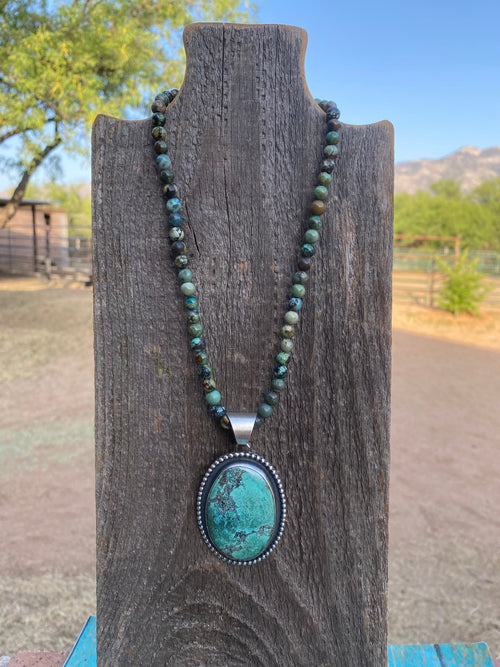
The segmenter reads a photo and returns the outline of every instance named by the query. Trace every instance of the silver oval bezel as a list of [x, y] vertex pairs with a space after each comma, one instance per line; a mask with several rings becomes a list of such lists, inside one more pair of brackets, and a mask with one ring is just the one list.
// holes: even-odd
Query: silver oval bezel
[[[284, 528], [286, 516], [286, 500], [282, 482], [275, 468], [264, 458], [254, 453], [240, 452], [234, 452], [219, 457], [209, 468], [203, 478], [197, 497], [197, 520], [203, 539], [212, 552], [221, 560], [229, 564], [238, 565], [251, 565], [260, 562], [272, 552], [281, 538]], [[279, 515], [273, 540], [263, 552], [256, 558], [249, 560], [232, 559], [220, 552], [212, 542], [206, 529], [204, 501], [205, 491], [208, 482], [214, 480], [218, 474], [218, 468], [222, 468], [232, 462], [246, 461], [264, 468], [274, 482]]]

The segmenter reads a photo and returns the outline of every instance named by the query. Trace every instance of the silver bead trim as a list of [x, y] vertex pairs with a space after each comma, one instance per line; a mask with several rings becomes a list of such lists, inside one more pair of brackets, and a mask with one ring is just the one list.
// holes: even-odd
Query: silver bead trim
[[[234, 452], [220, 457], [209, 467], [204, 476], [198, 493], [197, 502], [197, 517], [198, 523], [203, 539], [211, 551], [222, 561], [234, 565], [251, 565], [260, 562], [272, 552], [278, 543], [283, 533], [286, 516], [286, 500], [283, 485], [276, 469], [264, 458], [254, 453], [238, 452]], [[251, 560], [239, 560], [229, 558], [220, 553], [212, 543], [205, 529], [202, 516], [202, 498], [206, 483], [211, 474], [220, 464], [232, 459], [238, 459], [240, 458], [257, 462], [266, 468], [273, 478], [277, 486], [281, 504], [281, 513], [279, 521], [279, 525], [275, 539], [259, 557]]]

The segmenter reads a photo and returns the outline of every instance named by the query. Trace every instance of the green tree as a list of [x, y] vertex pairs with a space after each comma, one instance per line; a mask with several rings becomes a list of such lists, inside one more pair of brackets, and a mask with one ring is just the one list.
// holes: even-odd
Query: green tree
[[476, 187], [469, 195], [469, 199], [473, 202], [480, 205], [487, 210], [493, 221], [492, 230], [490, 241], [490, 245], [492, 249], [500, 250], [500, 177], [486, 181]]
[[254, 11], [247, 3], [242, 10], [239, 0], [164, 0], [139, 0], [132, 2], [119, 0], [0, 0], [0, 148], [14, 142], [17, 157], [6, 165], [16, 175], [17, 183], [11, 201], [0, 213], [0, 228], [12, 218], [25, 193], [29, 180], [41, 164], [62, 144], [71, 151], [88, 151], [88, 132], [96, 114], [102, 112], [117, 116], [125, 116], [148, 99], [152, 92], [167, 86], [179, 85], [182, 75], [184, 58], [180, 37], [183, 26], [194, 21], [218, 20], [249, 21]]
[[472, 260], [468, 259], [467, 249], [452, 266], [448, 265], [442, 260], [438, 258], [438, 264], [446, 277], [439, 294], [438, 305], [443, 309], [456, 314], [467, 312], [473, 315], [479, 315], [479, 306], [490, 289], [484, 282], [483, 275], [477, 271], [478, 259]]
[[395, 196], [395, 234], [451, 236], [460, 235], [462, 248], [500, 250], [499, 219], [492, 207], [487, 205], [477, 197], [470, 195], [465, 196], [461, 193], [459, 184], [453, 181], [438, 181], [431, 186], [432, 192], [420, 191], [414, 194], [402, 193]]
[[430, 190], [436, 195], [448, 199], [461, 199], [462, 196], [460, 183], [456, 181], [449, 179], [445, 179], [434, 182], [430, 186]]

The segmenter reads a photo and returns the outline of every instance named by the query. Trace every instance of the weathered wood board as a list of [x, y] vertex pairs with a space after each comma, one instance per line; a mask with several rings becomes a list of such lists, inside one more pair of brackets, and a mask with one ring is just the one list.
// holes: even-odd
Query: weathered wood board
[[[184, 309], [167, 242], [164, 205], [151, 147], [150, 121], [126, 122], [99, 116], [93, 130], [93, 184], [95, 315], [98, 615], [97, 646], [100, 667], [122, 665], [291, 665], [386, 665], [386, 614], [393, 168], [392, 127], [387, 121], [363, 127], [343, 126], [338, 160], [290, 367], [288, 387], [275, 414], [254, 437], [254, 450], [269, 459], [281, 473], [288, 500], [287, 526], [280, 545], [266, 561], [252, 567], [226, 566], [211, 554], [200, 538], [195, 512], [196, 495], [203, 473], [216, 457], [234, 449], [230, 437], [209, 419], [188, 344]], [[171, 155], [181, 196], [191, 265], [198, 290], [207, 346], [224, 403], [230, 411], [254, 411], [269, 386], [291, 282], [307, 220], [324, 140], [324, 114], [309, 95], [303, 73], [306, 34], [295, 27], [204, 24], [186, 28], [187, 72], [180, 93], [165, 115]]]

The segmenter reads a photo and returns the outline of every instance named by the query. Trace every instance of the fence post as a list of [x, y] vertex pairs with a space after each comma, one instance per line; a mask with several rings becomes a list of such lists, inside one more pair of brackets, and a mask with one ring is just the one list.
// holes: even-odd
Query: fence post
[[37, 231], [36, 208], [36, 204], [31, 204], [32, 220], [33, 245], [33, 271], [36, 273], [38, 270], [38, 263], [37, 240]]
[[435, 256], [430, 256], [430, 264], [429, 287], [428, 293], [429, 297], [429, 305], [432, 309], [434, 301], [433, 297], [434, 295], [434, 287], [435, 269], [436, 263]]
[[[97, 646], [99, 666], [230, 665], [387, 665], [386, 618], [393, 169], [392, 128], [389, 123], [342, 127], [341, 154], [335, 172], [291, 362], [287, 390], [273, 416], [255, 435], [253, 449], [273, 462], [282, 476], [288, 500], [288, 520], [280, 546], [265, 561], [251, 567], [229, 566], [219, 561], [203, 544], [196, 521], [196, 496], [203, 473], [216, 457], [233, 450], [229, 435], [208, 419], [187, 340], [185, 314], [167, 242], [164, 204], [152, 154], [149, 120], [132, 123], [99, 116], [93, 130], [93, 179], [96, 393], [97, 533]], [[165, 115], [170, 153], [183, 202], [187, 242], [213, 368], [228, 411], [255, 410], [271, 380], [281, 326], [324, 145], [325, 117], [306, 89], [303, 71], [306, 34], [298, 28], [268, 25], [199, 24], [184, 30], [188, 66], [182, 90]]]

